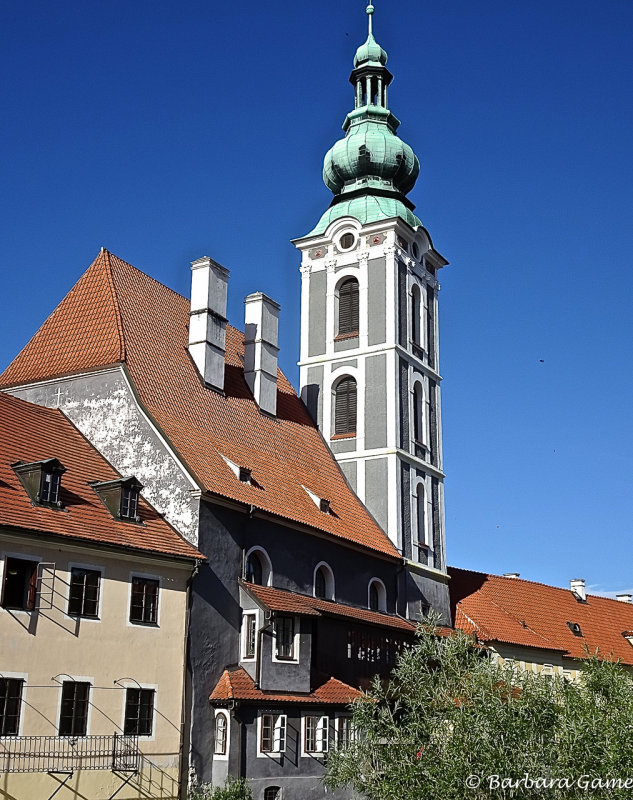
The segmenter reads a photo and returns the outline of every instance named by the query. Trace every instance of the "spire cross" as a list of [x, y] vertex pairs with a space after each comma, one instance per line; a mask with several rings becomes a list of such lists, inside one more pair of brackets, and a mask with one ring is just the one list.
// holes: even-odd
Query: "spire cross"
[[373, 35], [372, 28], [372, 16], [374, 12], [374, 8], [373, 3], [369, 2], [366, 9], [366, 12], [368, 16], [368, 34], [370, 37]]

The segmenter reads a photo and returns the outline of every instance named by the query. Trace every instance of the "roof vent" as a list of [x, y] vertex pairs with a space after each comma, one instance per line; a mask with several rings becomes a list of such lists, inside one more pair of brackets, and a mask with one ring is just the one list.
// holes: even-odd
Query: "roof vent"
[[192, 262], [191, 307], [189, 329], [189, 352], [206, 386], [219, 391], [224, 391], [225, 347], [227, 294], [229, 271], [208, 257], [203, 257]]
[[579, 637], [583, 637], [581, 628], [580, 623], [567, 621], [567, 625], [574, 636]]
[[330, 511], [330, 503], [329, 499], [321, 498], [320, 500], [319, 507], [321, 511], [325, 513], [329, 513]]
[[511, 572], [509, 573], [504, 573], [503, 576], [505, 578], [512, 578], [516, 579], [520, 577], [520, 573], [516, 572]]
[[633, 631], [628, 630], [622, 632], [622, 636], [629, 642], [629, 644], [633, 645]]
[[571, 591], [579, 602], [586, 602], [586, 594], [585, 579], [570, 579], [570, 587]]
[[241, 482], [250, 484], [252, 480], [252, 469], [245, 467], [239, 467], [239, 473], [238, 477]]
[[324, 513], [332, 514], [330, 499], [322, 498], [313, 492], [305, 486], [302, 485], [302, 487], [306, 492], [318, 508]]
[[616, 595], [616, 599], [621, 602], [627, 603], [631, 603], [633, 599], [633, 595], [629, 593], [619, 593], [617, 594]]

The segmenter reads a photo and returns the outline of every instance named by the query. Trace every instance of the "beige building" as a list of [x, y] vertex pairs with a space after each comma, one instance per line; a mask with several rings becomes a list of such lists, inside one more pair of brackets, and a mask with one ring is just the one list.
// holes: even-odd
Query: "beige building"
[[141, 485], [132, 477], [122, 478], [91, 446], [60, 411], [38, 407], [0, 393], [0, 799], [5, 800], [89, 799], [178, 798], [183, 757], [184, 703], [188, 585], [200, 556], [140, 495]]

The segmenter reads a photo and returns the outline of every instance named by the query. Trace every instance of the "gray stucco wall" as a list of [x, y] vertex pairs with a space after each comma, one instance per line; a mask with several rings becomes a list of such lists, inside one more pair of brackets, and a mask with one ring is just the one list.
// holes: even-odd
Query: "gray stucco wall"
[[368, 345], [383, 344], [386, 340], [386, 263], [385, 258], [368, 260]]
[[124, 476], [135, 475], [144, 485], [143, 494], [183, 536], [196, 545], [198, 522], [198, 500], [190, 495], [194, 486], [167, 449], [140, 409], [120, 369], [96, 373], [34, 386], [10, 390], [12, 394], [34, 403], [54, 408], [59, 407], [86, 437]]
[[407, 281], [407, 272], [406, 267], [403, 263], [399, 261], [397, 266], [398, 274], [397, 320], [398, 332], [398, 342], [405, 348], [408, 342], [408, 304]]
[[382, 353], [374, 356], [367, 356], [365, 363], [365, 445], [367, 449], [387, 446], [387, 398], [386, 375], [386, 355]]
[[383, 529], [386, 530], [388, 521], [388, 492], [385, 490], [388, 485], [388, 462], [386, 458], [366, 459], [365, 466], [365, 502], [368, 508]]
[[336, 352], [350, 350], [358, 348], [359, 344], [359, 340], [357, 336], [348, 338], [342, 339], [338, 341], [334, 341], [334, 351]]
[[402, 552], [405, 558], [413, 558], [412, 547], [411, 512], [411, 466], [407, 463], [400, 460], [401, 479], [400, 483], [401, 497], [401, 504], [400, 508], [401, 520]]
[[354, 438], [346, 439], [334, 440], [330, 442], [330, 449], [335, 453], [351, 452], [355, 451], [357, 446], [355, 437]]
[[313, 272], [310, 276], [309, 301], [309, 331], [308, 354], [310, 356], [325, 354], [326, 344], [326, 271]]
[[409, 407], [409, 380], [408, 365], [404, 358], [399, 358], [398, 362], [399, 382], [399, 392], [398, 396], [399, 406], [399, 444], [402, 449], [409, 450], [410, 434]]
[[357, 483], [357, 462], [353, 461], [346, 461], [344, 462], [340, 462], [339, 465], [347, 480], [350, 485], [354, 491], [356, 491]]
[[411, 568], [406, 571], [407, 588], [408, 612], [411, 618], [417, 618], [423, 608], [432, 608], [440, 613], [444, 624], [450, 625], [450, 605], [448, 585], [440, 580], [435, 579]]

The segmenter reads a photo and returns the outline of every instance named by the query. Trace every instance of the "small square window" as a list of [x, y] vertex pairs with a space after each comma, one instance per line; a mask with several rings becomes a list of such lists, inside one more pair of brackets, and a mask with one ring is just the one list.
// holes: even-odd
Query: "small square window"
[[71, 572], [68, 614], [72, 616], [94, 618], [98, 617], [100, 578], [100, 571], [81, 568], [72, 568]]
[[153, 728], [154, 704], [154, 697], [155, 693], [153, 689], [128, 688], [126, 691], [126, 700], [124, 730], [125, 735], [151, 736]]
[[86, 682], [65, 681], [62, 686], [62, 696], [59, 726], [59, 736], [85, 736], [87, 729], [87, 717], [88, 713], [90, 684]]
[[158, 617], [158, 605], [159, 583], [158, 579], [151, 579], [133, 575], [132, 579], [130, 613], [129, 618], [131, 622], [147, 624], [156, 624]]
[[21, 679], [0, 678], [0, 736], [17, 736], [19, 731], [19, 726], [22, 696], [23, 680]]
[[30, 611], [35, 609], [37, 589], [37, 572], [38, 562], [17, 558], [7, 557], [5, 561], [2, 588], [2, 595], [1, 606], [7, 609], [23, 610]]

